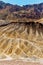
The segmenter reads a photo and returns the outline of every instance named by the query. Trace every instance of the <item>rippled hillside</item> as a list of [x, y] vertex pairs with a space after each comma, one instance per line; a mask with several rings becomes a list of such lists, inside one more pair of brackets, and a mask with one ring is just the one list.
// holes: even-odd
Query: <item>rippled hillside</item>
[[4, 24], [5, 23], [1, 24], [0, 25], [0, 59], [5, 59], [6, 58], [13, 59], [17, 58], [15, 59], [19, 59], [22, 58], [20, 59], [27, 58], [30, 60], [31, 59], [35, 59], [33, 60], [43, 58], [43, 24], [42, 23], [38, 23], [37, 21], [37, 23], [33, 22], [26, 22], [28, 23], [24, 22], [23, 23], [21, 22], [16, 23], [18, 22], [13, 23], [15, 22], [10, 22], [12, 23], [8, 23]]

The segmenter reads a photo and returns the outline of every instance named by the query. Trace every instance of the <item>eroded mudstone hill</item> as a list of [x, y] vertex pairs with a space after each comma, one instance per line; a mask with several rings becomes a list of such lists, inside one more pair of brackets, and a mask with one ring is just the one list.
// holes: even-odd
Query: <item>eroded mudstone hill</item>
[[16, 23], [18, 22], [13, 23], [15, 22], [10, 22], [12, 23], [2, 24], [0, 26], [0, 59], [3, 59], [8, 58], [13, 59], [18, 58], [18, 59], [22, 58], [20, 59], [24, 58], [33, 59], [33, 60], [43, 58], [43, 24], [42, 23], [28, 22], [26, 23], [25, 21], [24, 23], [20, 22]]

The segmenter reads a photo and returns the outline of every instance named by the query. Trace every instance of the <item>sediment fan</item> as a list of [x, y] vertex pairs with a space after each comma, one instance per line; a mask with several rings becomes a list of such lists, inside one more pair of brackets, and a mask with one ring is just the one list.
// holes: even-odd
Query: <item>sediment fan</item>
[[7, 59], [5, 58], [14, 59], [24, 59], [25, 58], [30, 59], [34, 59], [34, 60], [38, 58], [38, 59], [43, 58], [43, 24], [39, 23], [30, 22], [26, 23], [11, 23], [4, 25], [5, 24], [1, 25], [0, 26], [0, 59]]

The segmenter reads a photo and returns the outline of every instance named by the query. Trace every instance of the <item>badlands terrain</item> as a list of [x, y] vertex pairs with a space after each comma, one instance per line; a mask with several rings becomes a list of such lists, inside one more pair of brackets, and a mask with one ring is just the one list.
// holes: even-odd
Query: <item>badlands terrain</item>
[[31, 60], [36, 60], [42, 58], [43, 58], [43, 24], [41, 23], [27, 22], [22, 23], [24, 22], [14, 22], [16, 23], [12, 22], [10, 23], [0, 25], [0, 59], [6, 59], [4, 58], [15, 59], [24, 59], [25, 58]]
[[[8, 64], [13, 65], [14, 65], [15, 62], [15, 65], [17, 65], [18, 62], [20, 65], [26, 64], [27, 65], [32, 65], [32, 61], [33, 62], [39, 62], [43, 63], [43, 3], [31, 5], [25, 5], [23, 6], [15, 5], [3, 2], [4, 1], [0, 1], [0, 65], [2, 65], [8, 63], [7, 65], [10, 65]], [[10, 62], [7, 61], [10, 60]], [[16, 61], [17, 59], [18, 61], [19, 62]], [[38, 64], [36, 64], [36, 65], [40, 65]], [[35, 65], [34, 63], [33, 64], [34, 65]], [[22, 61], [19, 61], [20, 60]], [[29, 62], [26, 62], [27, 61]]]

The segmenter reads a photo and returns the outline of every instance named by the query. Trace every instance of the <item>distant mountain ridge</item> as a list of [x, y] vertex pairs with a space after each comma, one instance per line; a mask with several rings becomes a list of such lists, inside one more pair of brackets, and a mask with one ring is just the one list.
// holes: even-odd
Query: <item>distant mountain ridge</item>
[[[30, 5], [26, 5], [22, 6], [10, 4], [11, 3], [6, 3], [2, 1], [0, 1], [0, 19], [4, 20], [8, 19], [9, 20], [13, 20], [22, 21], [27, 21], [29, 19], [38, 19], [43, 18], [43, 3]], [[21, 19], [22, 19], [23, 20], [21, 20]]]

